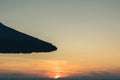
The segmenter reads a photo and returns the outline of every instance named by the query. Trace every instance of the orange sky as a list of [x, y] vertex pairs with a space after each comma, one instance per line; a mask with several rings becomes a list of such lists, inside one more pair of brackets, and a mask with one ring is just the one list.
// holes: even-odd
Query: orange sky
[[1, 22], [7, 26], [9, 26], [14, 29], [18, 30], [22, 32], [54, 44], [54, 45], [58, 47], [58, 50], [54, 52], [48, 53], [35, 53], [24, 55], [26, 54], [0, 54], [0, 72], [4, 73], [5, 72], [19, 72], [29, 74], [29, 71], [32, 75], [52, 77], [59, 76], [66, 77], [64, 76], [69, 76], [77, 74], [86, 74], [92, 71], [111, 71], [115, 73], [120, 70], [120, 4], [120, 0], [65, 0], [0, 0], [0, 22]]
[[23, 74], [30, 75], [38, 77], [56, 78], [63, 77], [67, 77], [81, 75], [81, 76], [86, 75], [91, 75], [92, 72], [98, 72], [107, 71], [115, 74], [119, 74], [119, 71], [116, 70], [115, 72], [113, 68], [113, 71], [112, 69], [108, 69], [104, 67], [94, 66], [95, 65], [91, 66], [89, 65], [85, 66], [87, 65], [83, 65], [67, 62], [69, 61], [59, 60], [46, 60], [38, 59], [34, 60], [32, 59], [16, 58], [11, 57], [11, 60], [10, 58], [8, 59], [12, 61], [6, 62], [1, 62], [0, 67], [0, 72], [1, 74], [6, 73], [19, 73]]

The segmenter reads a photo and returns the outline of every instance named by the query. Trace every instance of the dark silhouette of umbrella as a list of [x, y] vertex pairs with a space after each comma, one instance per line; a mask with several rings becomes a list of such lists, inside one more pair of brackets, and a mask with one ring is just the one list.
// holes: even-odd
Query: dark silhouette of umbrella
[[48, 52], [55, 51], [57, 48], [53, 45], [52, 44], [38, 39], [31, 36], [18, 31], [13, 29], [6, 26], [1, 23], [0, 24], [0, 53], [17, 53], [15, 54], [21, 53], [25, 53], [40, 52]]

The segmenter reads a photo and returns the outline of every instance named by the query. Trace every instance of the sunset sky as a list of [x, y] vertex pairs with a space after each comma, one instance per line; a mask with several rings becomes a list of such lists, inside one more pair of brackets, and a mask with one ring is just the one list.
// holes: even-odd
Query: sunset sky
[[0, 0], [0, 22], [1, 22], [6, 25], [17, 30], [33, 36], [40, 39], [50, 42], [58, 47], [58, 50], [50, 53], [43, 53], [21, 54], [0, 54], [0, 74], [9, 73], [19, 73], [31, 75], [39, 77], [48, 77], [52, 78], [65, 77], [80, 75], [87, 75], [91, 72], [107, 71], [112, 73], [119, 74], [120, 68], [120, 0]]

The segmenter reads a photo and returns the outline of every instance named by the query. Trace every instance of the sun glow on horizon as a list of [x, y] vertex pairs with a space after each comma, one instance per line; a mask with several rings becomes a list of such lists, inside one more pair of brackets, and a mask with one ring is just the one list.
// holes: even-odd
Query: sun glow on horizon
[[[62, 61], [58, 60], [59, 61], [47, 60], [38, 60], [40, 61], [36, 60], [38, 61], [34, 60], [34, 62], [32, 59], [32, 62], [29, 58], [28, 61], [24, 62], [20, 62], [18, 63], [14, 62], [15, 60], [11, 62], [7, 63], [2, 63], [4, 64], [0, 65], [0, 67], [4, 69], [8, 69], [9, 71], [13, 73], [14, 72], [18, 71], [19, 73], [28, 74], [26, 75], [31, 75], [39, 77], [43, 77], [55, 79], [63, 78], [73, 76], [77, 75], [75, 74], [80, 75], [87, 74], [86, 70], [87, 71], [89, 71], [89, 69], [75, 64], [72, 64], [66, 61]], [[10, 65], [10, 66], [8, 65], [9, 63]], [[22, 66], [19, 65], [24, 65]], [[44, 74], [43, 72], [44, 70]], [[30, 72], [32, 73], [29, 73]]]
[[54, 78], [57, 79], [61, 77], [61, 75], [57, 74], [57, 76], [56, 74]]

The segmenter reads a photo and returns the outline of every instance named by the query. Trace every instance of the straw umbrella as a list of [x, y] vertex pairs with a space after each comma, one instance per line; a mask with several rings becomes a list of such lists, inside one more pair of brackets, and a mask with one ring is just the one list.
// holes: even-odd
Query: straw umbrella
[[25, 54], [35, 52], [48, 52], [55, 51], [57, 48], [53, 45], [52, 44], [42, 40], [36, 38], [29, 35], [23, 33], [11, 28], [4, 25], [5, 24], [0, 23], [0, 53], [11, 53], [16, 54], [23, 53]]

